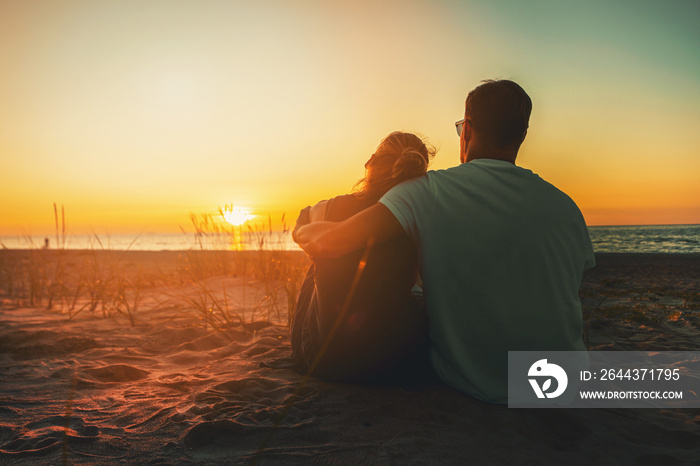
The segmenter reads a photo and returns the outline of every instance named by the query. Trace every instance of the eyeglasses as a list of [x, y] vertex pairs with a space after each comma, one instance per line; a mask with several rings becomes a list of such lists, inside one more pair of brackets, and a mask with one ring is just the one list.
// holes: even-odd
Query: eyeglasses
[[462, 130], [463, 126], [466, 120], [467, 119], [463, 119], [456, 122], [455, 123], [457, 133], [461, 138]]

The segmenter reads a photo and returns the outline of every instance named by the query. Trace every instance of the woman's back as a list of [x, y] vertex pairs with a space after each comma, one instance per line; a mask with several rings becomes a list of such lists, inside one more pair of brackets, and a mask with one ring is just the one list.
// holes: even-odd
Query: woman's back
[[[427, 319], [411, 292], [418, 276], [416, 250], [406, 234], [394, 239], [338, 258], [315, 260], [300, 293], [292, 338], [295, 353], [314, 374], [333, 380], [358, 380], [371, 379], [395, 366], [427, 338]], [[326, 206], [325, 220], [341, 221], [370, 206], [366, 200], [354, 195], [344, 195], [329, 200]]]

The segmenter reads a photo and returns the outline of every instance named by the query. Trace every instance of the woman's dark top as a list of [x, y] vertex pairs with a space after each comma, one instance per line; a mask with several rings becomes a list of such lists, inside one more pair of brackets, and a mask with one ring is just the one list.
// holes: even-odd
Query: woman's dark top
[[[367, 381], [395, 371], [412, 360], [418, 352], [424, 351], [427, 340], [427, 316], [420, 303], [411, 293], [418, 277], [417, 252], [406, 234], [371, 247], [369, 251], [357, 251], [335, 259], [314, 259], [300, 290], [291, 331], [293, 354], [303, 371], [329, 380], [344, 381]], [[329, 200], [326, 206], [325, 220], [341, 222], [373, 204], [353, 195], [344, 195]], [[367, 252], [366, 261], [363, 268], [360, 263]]]

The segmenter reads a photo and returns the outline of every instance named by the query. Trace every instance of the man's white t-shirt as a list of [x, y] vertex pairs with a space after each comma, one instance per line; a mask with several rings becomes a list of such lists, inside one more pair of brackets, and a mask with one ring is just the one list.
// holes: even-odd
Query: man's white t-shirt
[[565, 194], [530, 171], [501, 160], [478, 159], [446, 170], [432, 171], [419, 178], [402, 183], [391, 190], [380, 200], [395, 216], [418, 247], [425, 297], [430, 320], [431, 360], [437, 373], [448, 385], [482, 400], [500, 403], [507, 403], [507, 351], [549, 350], [566, 351], [585, 351], [582, 339], [582, 316], [579, 292], [583, 270], [596, 264], [586, 224], [576, 204]]

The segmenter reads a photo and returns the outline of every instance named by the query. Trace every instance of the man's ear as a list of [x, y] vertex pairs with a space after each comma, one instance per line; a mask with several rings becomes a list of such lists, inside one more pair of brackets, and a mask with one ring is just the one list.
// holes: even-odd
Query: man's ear
[[472, 136], [473, 128], [470, 120], [466, 118], [462, 130], [462, 134], [460, 138], [460, 162], [465, 163], [467, 159], [467, 149], [469, 141]]
[[464, 135], [467, 140], [471, 137], [473, 130], [473, 126], [470, 119], [465, 119], [465, 120], [463, 128]]

